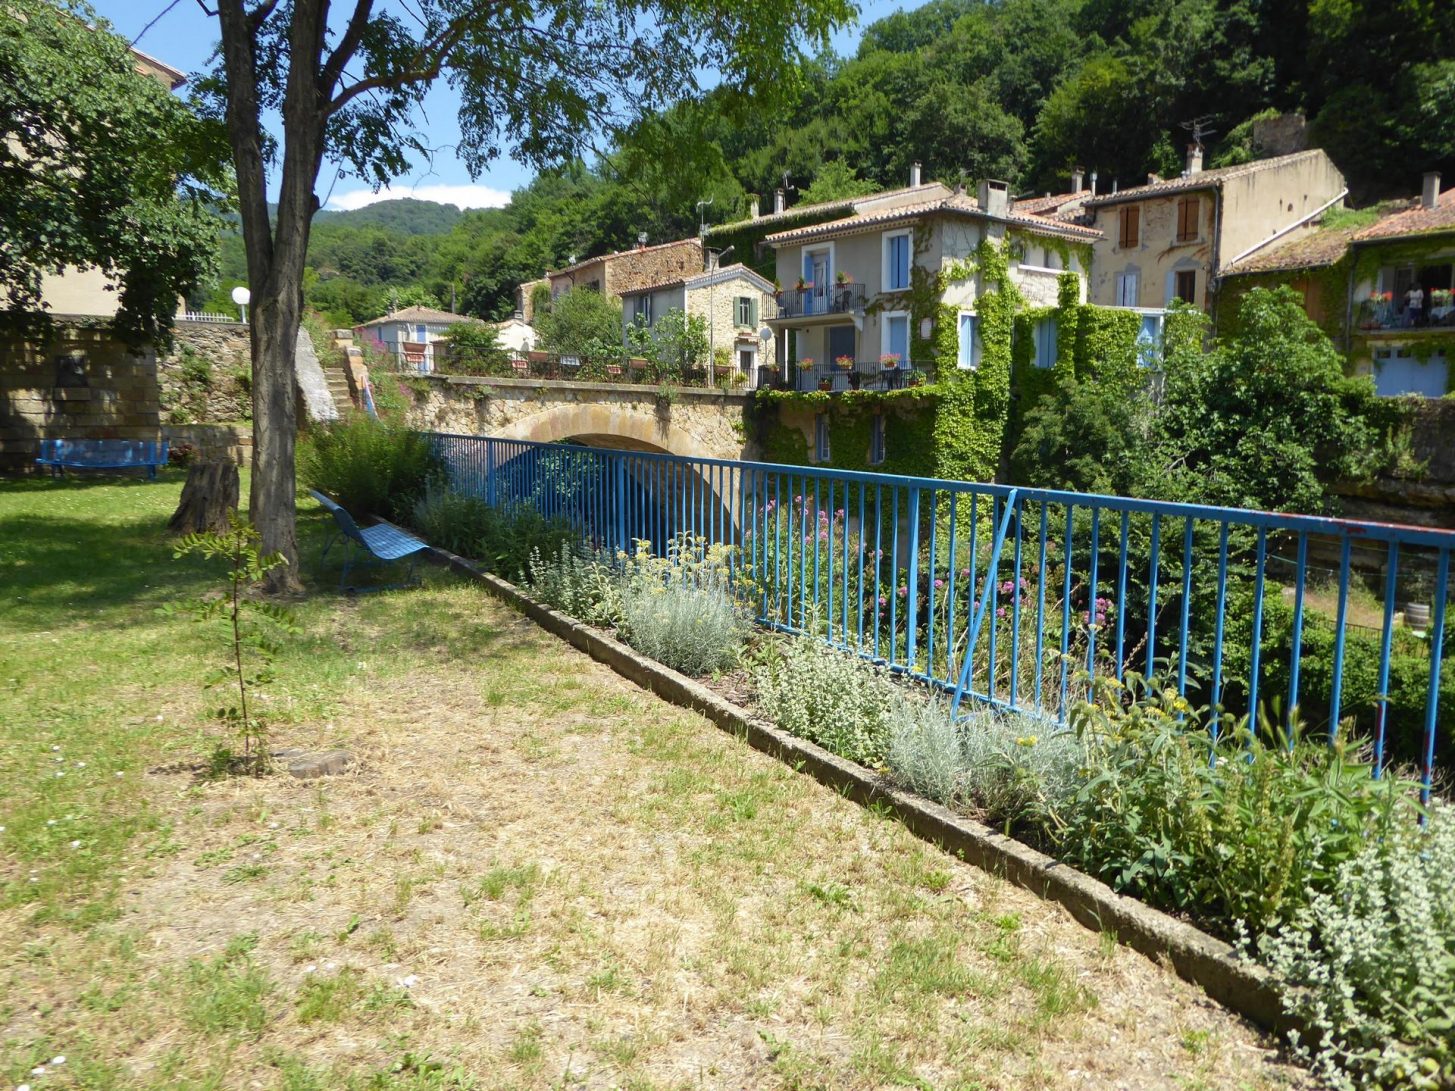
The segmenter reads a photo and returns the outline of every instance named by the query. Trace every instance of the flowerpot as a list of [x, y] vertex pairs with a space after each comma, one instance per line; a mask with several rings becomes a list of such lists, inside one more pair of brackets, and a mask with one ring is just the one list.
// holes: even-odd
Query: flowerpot
[[1431, 622], [1431, 609], [1429, 603], [1419, 602], [1411, 602], [1404, 605], [1404, 618], [1406, 626], [1416, 629], [1427, 629]]
[[828, 378], [819, 379], [818, 388], [821, 392], [831, 392], [833, 388], [833, 380]]

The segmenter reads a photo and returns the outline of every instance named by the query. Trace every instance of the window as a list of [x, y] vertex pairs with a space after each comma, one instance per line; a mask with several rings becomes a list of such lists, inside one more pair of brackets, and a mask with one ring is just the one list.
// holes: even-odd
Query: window
[[738, 355], [739, 369], [745, 374], [751, 374], [755, 365], [756, 355], [755, 349], [740, 349]]
[[416, 325], [415, 329], [416, 333], [416, 340], [421, 343], [426, 343], [429, 339], [426, 325], [421, 323]]
[[1184, 242], [1195, 241], [1199, 236], [1200, 229], [1199, 225], [1201, 200], [1196, 195], [1180, 198], [1177, 208], [1177, 242]]
[[885, 444], [885, 418], [882, 413], [873, 415], [871, 424], [870, 447], [868, 461], [870, 465], [881, 465], [885, 460], [886, 455]]
[[1033, 328], [1035, 347], [1035, 367], [1049, 370], [1055, 366], [1057, 354], [1057, 323], [1055, 319], [1047, 318], [1036, 321]]
[[1131, 270], [1115, 275], [1115, 292], [1116, 306], [1125, 307], [1135, 307], [1139, 305], [1139, 273], [1135, 270]]
[[634, 317], [639, 324], [650, 325], [652, 319], [651, 310], [651, 293], [643, 293], [635, 299]]
[[1119, 249], [1133, 249], [1139, 247], [1140, 207], [1133, 205], [1121, 209], [1119, 215]]
[[1145, 368], [1160, 368], [1163, 347], [1164, 313], [1158, 312], [1142, 315], [1140, 329], [1137, 339], [1138, 365]]
[[820, 249], [804, 251], [804, 279], [810, 286], [803, 302], [803, 314], [825, 314], [828, 309], [829, 287], [833, 274], [833, 250], [831, 246]]
[[1175, 284], [1174, 297], [1189, 304], [1196, 303], [1196, 281], [1197, 275], [1195, 270], [1184, 270], [1175, 272]]
[[827, 414], [820, 414], [815, 417], [815, 461], [820, 462], [827, 462], [831, 456], [830, 452], [828, 418]]
[[897, 357], [897, 366], [906, 367], [910, 366], [909, 342], [909, 315], [904, 312], [884, 315], [882, 355]]
[[977, 316], [970, 314], [960, 314], [959, 319], [959, 333], [957, 366], [961, 369], [973, 369], [979, 365], [978, 320]]
[[1059, 270], [1062, 268], [1062, 264], [1060, 254], [1055, 250], [1049, 246], [1044, 248], [1044, 256], [1043, 267], [1048, 269]]
[[751, 328], [757, 325], [757, 300], [750, 296], [741, 296], [736, 298], [735, 305], [735, 325], [740, 328]]
[[852, 360], [856, 358], [855, 327], [851, 325], [830, 326], [827, 331], [827, 350], [829, 362], [836, 362], [839, 358], [847, 356]]
[[911, 234], [907, 231], [902, 231], [884, 235], [884, 255], [883, 290], [888, 291], [907, 290], [910, 286], [911, 244]]

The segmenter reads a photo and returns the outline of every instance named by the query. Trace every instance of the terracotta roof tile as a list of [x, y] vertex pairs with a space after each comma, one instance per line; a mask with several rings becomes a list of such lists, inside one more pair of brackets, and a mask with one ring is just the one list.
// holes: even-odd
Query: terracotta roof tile
[[1090, 189], [1084, 189], [1077, 192], [1022, 199], [1013, 202], [1012, 211], [1041, 215], [1055, 212], [1065, 205], [1084, 201], [1092, 196]]
[[[937, 214], [953, 214], [986, 216], [975, 199], [963, 194], [953, 194], [949, 197], [893, 207], [879, 212], [861, 213], [838, 220], [781, 232], [767, 236], [764, 241], [774, 246], [848, 231], [867, 230], [880, 225]], [[1101, 237], [1101, 232], [1092, 228], [1012, 209], [1002, 219], [1012, 224], [1049, 234], [1074, 236], [1090, 240]]]
[[546, 278], [569, 274], [596, 262], [601, 262], [632, 255], [653, 252], [674, 247], [691, 247], [700, 251], [701, 243], [697, 238], [681, 239], [644, 247], [638, 247], [587, 258], [560, 269], [547, 271]]
[[451, 324], [460, 322], [479, 321], [471, 316], [458, 314], [421, 306], [411, 306], [403, 308], [362, 324], [364, 326], [372, 326], [390, 322], [420, 322], [440, 324]]
[[1405, 210], [1389, 216], [1355, 234], [1354, 239], [1355, 243], [1429, 233], [1455, 231], [1455, 186], [1439, 194], [1434, 207], [1426, 210], [1418, 199], [1411, 202], [1411, 206]]
[[791, 220], [797, 217], [838, 210], [853, 210], [857, 205], [914, 193], [918, 190], [941, 191], [945, 188], [942, 183], [928, 182], [916, 187], [906, 187], [869, 194], [858, 197], [806, 204], [797, 204], [778, 213], [763, 213], [757, 217], [715, 225], [708, 229], [708, 234], [730, 231], [754, 224], [769, 224]]
[[1225, 181], [1271, 168], [1285, 165], [1302, 159], [1315, 157], [1323, 154], [1320, 149], [1309, 149], [1287, 155], [1258, 160], [1232, 166], [1205, 170], [1192, 174], [1125, 189], [1095, 197], [1086, 202], [1085, 208], [1094, 208], [1176, 192], [1218, 187]]

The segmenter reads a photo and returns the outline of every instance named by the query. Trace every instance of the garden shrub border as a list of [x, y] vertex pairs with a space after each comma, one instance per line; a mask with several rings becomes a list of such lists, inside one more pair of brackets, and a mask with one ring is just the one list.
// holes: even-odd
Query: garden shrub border
[[697, 711], [724, 730], [861, 805], [883, 807], [915, 835], [977, 867], [1058, 904], [1089, 929], [1112, 932], [1118, 940], [1202, 988], [1208, 996], [1266, 1030], [1280, 1032], [1298, 1029], [1298, 1024], [1283, 1009], [1270, 975], [1261, 967], [1239, 956], [1234, 947], [1187, 923], [1116, 892], [1102, 882], [981, 823], [895, 787], [887, 779], [767, 723], [698, 682], [644, 656], [607, 634], [540, 604], [515, 585], [446, 550], [432, 547], [431, 554], [451, 570], [483, 585], [495, 597], [622, 676], [677, 705]]

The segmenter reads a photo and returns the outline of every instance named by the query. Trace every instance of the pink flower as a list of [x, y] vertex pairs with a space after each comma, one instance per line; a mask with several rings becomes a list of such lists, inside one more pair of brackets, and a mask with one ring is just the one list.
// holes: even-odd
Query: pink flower
[[908, 592], [908, 587], [901, 587], [898, 589], [898, 593], [901, 598], [906, 597]]
[[938, 578], [934, 580], [934, 588], [938, 590], [944, 587], [944, 581]]
[[1004, 580], [999, 586], [999, 591], [1003, 594], [1007, 594], [1014, 590], [1015, 586], [1014, 582], [1010, 580]]
[[998, 618], [1002, 618], [1006, 616], [1006, 611], [1005, 607], [998, 607], [996, 610], [996, 615]]
[[880, 596], [878, 599], [878, 603], [880, 607], [885, 607], [888, 603], [888, 599], [884, 596]]
[[963, 568], [959, 574], [961, 579], [968, 579], [970, 575], [970, 570], [967, 568]]

